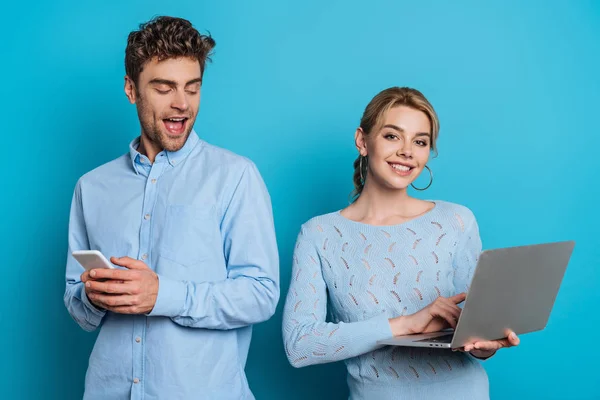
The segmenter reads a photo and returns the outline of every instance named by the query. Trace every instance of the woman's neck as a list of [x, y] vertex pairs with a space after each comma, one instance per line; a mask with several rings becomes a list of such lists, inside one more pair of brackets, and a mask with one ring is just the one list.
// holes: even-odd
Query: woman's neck
[[404, 222], [425, 213], [434, 207], [433, 203], [426, 202], [409, 196], [406, 189], [390, 189], [375, 184], [371, 184], [367, 181], [358, 199], [351, 205], [342, 212], [344, 216], [356, 221], [377, 225], [385, 225]]

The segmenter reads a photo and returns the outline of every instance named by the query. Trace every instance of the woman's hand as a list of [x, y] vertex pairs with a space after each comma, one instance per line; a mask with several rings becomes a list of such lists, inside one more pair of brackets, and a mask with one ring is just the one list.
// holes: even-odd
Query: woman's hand
[[398, 336], [410, 334], [426, 333], [437, 332], [450, 327], [455, 329], [461, 310], [457, 305], [464, 301], [466, 297], [466, 293], [462, 293], [448, 298], [442, 297], [438, 297], [435, 301], [416, 313], [406, 316], [390, 319], [390, 325], [394, 336]]
[[471, 353], [474, 357], [484, 359], [488, 358], [494, 355], [497, 350], [501, 348], [505, 348], [512, 347], [519, 345], [520, 341], [516, 334], [512, 331], [508, 331], [505, 339], [494, 340], [488, 341], [481, 341], [475, 342], [465, 345], [463, 351]]

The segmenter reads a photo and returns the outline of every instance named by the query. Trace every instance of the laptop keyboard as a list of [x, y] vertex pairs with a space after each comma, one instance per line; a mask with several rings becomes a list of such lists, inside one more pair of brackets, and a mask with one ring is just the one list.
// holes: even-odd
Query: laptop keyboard
[[425, 342], [444, 343], [451, 343], [453, 338], [453, 333], [449, 333], [451, 334], [444, 335], [437, 337], [419, 340], [415, 341], [418, 342]]

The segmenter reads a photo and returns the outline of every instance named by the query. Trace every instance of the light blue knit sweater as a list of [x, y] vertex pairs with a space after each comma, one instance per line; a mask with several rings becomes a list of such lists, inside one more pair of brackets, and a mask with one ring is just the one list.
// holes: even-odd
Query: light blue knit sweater
[[348, 220], [338, 212], [315, 217], [302, 226], [295, 249], [291, 283], [284, 308], [283, 331], [286, 353], [292, 365], [297, 367], [344, 360], [348, 371], [348, 382], [351, 399], [489, 399], [488, 377], [478, 361], [463, 353], [444, 349], [413, 348], [376, 345], [378, 340], [393, 336], [387, 319], [417, 312], [441, 296], [447, 297], [467, 290], [482, 246], [477, 224], [471, 211], [463, 206], [435, 200], [435, 207], [426, 214], [402, 224], [390, 226], [375, 226]]

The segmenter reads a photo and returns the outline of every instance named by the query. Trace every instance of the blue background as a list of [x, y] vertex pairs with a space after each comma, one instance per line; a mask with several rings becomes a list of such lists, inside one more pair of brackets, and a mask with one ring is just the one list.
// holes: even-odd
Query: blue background
[[274, 318], [256, 327], [246, 372], [257, 399], [341, 399], [347, 395], [343, 363], [295, 370], [286, 363], [281, 338], [281, 310], [289, 282], [291, 253], [299, 226], [310, 217], [345, 207], [352, 187], [353, 134], [365, 105], [381, 89], [395, 85], [416, 87], [425, 93], [439, 113], [441, 123], [440, 156], [431, 162], [436, 181], [423, 197], [463, 203], [477, 215], [485, 248], [570, 239], [578, 241], [546, 331], [523, 336], [520, 348], [503, 351], [485, 364], [490, 377], [492, 399], [600, 399], [592, 382], [597, 379], [599, 349], [586, 339], [576, 340], [575, 334], [591, 335], [600, 327], [597, 306], [600, 300], [598, 186], [598, 118], [600, 102], [600, 4], [594, 1], [469, 2], [423, 1], [322, 1], [282, 2], [273, 0], [248, 2], [160, 1], [95, 2], [14, 2], [4, 5], [1, 25], [2, 83], [1, 231], [2, 277], [0, 281], [0, 399], [80, 399], [88, 357], [96, 335], [80, 330], [63, 307], [68, 211], [75, 182], [83, 173], [126, 152], [128, 143], [140, 132], [136, 113], [122, 92], [126, 35], [140, 23], [160, 13], [188, 18], [202, 31], [209, 30], [217, 42], [215, 60], [207, 69], [197, 130], [203, 139], [252, 158], [260, 169], [272, 195], [281, 260], [282, 298]]

